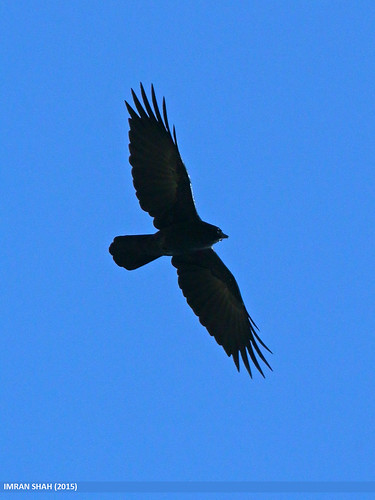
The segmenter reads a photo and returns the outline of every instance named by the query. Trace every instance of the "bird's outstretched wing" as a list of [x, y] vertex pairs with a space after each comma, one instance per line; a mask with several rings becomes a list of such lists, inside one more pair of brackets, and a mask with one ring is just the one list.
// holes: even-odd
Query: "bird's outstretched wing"
[[129, 121], [130, 128], [129, 135], [130, 142], [129, 146], [130, 154], [129, 162], [132, 166], [133, 182], [141, 208], [154, 217], [154, 226], [159, 229], [166, 227], [173, 223], [185, 222], [199, 219], [194, 203], [189, 176], [183, 163], [178, 148], [175, 127], [172, 136], [167, 117], [165, 99], [163, 99], [162, 116], [158, 106], [153, 86], [151, 86], [152, 108], [141, 83], [140, 87], [144, 106], [140, 102], [132, 89], [132, 94], [137, 112], [125, 101], [130, 116]]
[[172, 257], [172, 265], [177, 268], [179, 285], [190, 306], [198, 317], [201, 323], [216, 340], [218, 344], [222, 345], [228, 356], [232, 355], [236, 366], [239, 371], [239, 352], [251, 377], [252, 375], [247, 353], [259, 372], [264, 376], [256, 355], [271, 369], [260, 349], [257, 342], [270, 352], [271, 352], [261, 340], [255, 331], [256, 326], [249, 315], [243, 302], [238, 285], [234, 277], [212, 248], [187, 254]]

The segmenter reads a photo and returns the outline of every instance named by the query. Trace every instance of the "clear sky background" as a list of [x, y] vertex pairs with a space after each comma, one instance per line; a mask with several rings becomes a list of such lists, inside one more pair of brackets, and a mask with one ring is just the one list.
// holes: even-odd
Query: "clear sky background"
[[[375, 3], [371, 1], [222, 1], [218, 2], [74, 1], [27, 1], [1, 3], [2, 64], [1, 103], [1, 310], [1, 481], [248, 480], [357, 481], [374, 479], [374, 358], [375, 96]], [[220, 226], [230, 237], [214, 248], [237, 279], [249, 311], [274, 354], [267, 356], [274, 370], [251, 380], [244, 369], [238, 374], [233, 363], [199, 323], [177, 286], [176, 271], [166, 257], [130, 273], [116, 266], [107, 250], [115, 235], [153, 232], [152, 219], [137, 205], [128, 164], [128, 116], [123, 102], [142, 81], [148, 93], [152, 82], [159, 98], [166, 97], [170, 123], [175, 123], [181, 154], [190, 174], [198, 211], [203, 219]]]

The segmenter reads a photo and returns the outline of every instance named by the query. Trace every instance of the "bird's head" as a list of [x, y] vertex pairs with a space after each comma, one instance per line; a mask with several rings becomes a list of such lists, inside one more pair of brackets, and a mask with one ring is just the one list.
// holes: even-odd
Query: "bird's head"
[[218, 237], [219, 235], [219, 241], [222, 241], [220, 240], [225, 239], [229, 237], [229, 236], [224, 233], [223, 232], [220, 228], [217, 227], [216, 229], [216, 233]]
[[229, 237], [225, 234], [223, 232], [219, 227], [209, 224], [206, 223], [205, 229], [207, 236], [209, 236], [210, 242], [211, 240], [213, 244], [225, 239]]

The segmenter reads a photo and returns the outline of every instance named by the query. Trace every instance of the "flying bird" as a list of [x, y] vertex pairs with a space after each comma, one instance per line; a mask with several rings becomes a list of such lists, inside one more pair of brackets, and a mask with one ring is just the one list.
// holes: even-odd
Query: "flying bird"
[[131, 90], [136, 110], [125, 101], [129, 116], [129, 147], [130, 155], [129, 159], [136, 195], [143, 210], [149, 213], [157, 230], [154, 234], [122, 236], [117, 236], [109, 247], [109, 251], [117, 265], [128, 270], [134, 270], [162, 256], [172, 256], [171, 263], [177, 269], [178, 283], [188, 303], [198, 317], [200, 322], [233, 359], [238, 371], [240, 370], [239, 355], [251, 377], [252, 375], [248, 354], [253, 364], [264, 377], [258, 358], [271, 369], [258, 344], [270, 352], [256, 332], [257, 327], [247, 311], [235, 278], [212, 248], [214, 244], [228, 237], [219, 227], [202, 221], [197, 212], [194, 201], [189, 177], [180, 155], [174, 125], [171, 131], [168, 121], [165, 98], [160, 112], [153, 85], [151, 85], [152, 106], [141, 83], [140, 87], [143, 106], [133, 90]]

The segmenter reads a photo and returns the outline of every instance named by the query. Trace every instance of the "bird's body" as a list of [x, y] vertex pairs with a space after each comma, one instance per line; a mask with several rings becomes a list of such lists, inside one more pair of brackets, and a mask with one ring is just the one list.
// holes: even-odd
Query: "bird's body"
[[200, 220], [192, 222], [174, 224], [158, 231], [156, 235], [160, 242], [163, 250], [163, 255], [170, 256], [185, 254], [189, 251], [204, 250], [212, 247], [212, 245], [227, 237], [219, 228]]
[[172, 135], [169, 127], [165, 103], [163, 99], [163, 118], [159, 110], [153, 87], [151, 87], [153, 108], [151, 106], [141, 85], [144, 108], [132, 90], [133, 97], [138, 114], [126, 103], [130, 116], [129, 146], [132, 169], [133, 182], [141, 207], [154, 218], [154, 225], [158, 230], [155, 234], [116, 237], [111, 245], [109, 250], [114, 260], [119, 266], [132, 270], [142, 266], [162, 256], [172, 256], [172, 266], [177, 268], [179, 285], [187, 301], [209, 332], [233, 359], [239, 370], [239, 352], [249, 373], [251, 374], [247, 353], [262, 375], [264, 375], [255, 354], [269, 367], [256, 341], [268, 350], [255, 331], [256, 326], [250, 317], [245, 307], [235, 278], [212, 249], [213, 245], [227, 237], [220, 228], [202, 221], [195, 208], [189, 177], [180, 156], [174, 127]]

